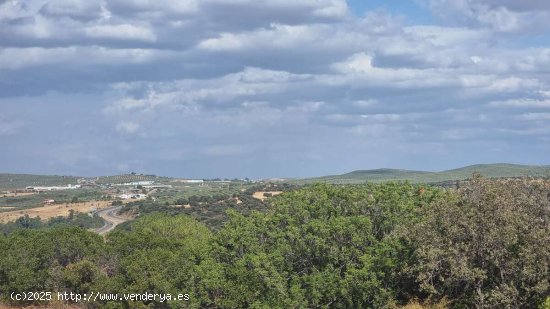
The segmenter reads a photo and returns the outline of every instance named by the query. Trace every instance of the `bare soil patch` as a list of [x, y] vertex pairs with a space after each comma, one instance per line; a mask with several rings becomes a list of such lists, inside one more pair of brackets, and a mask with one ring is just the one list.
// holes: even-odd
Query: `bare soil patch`
[[190, 204], [186, 204], [184, 205], [173, 205], [170, 207], [175, 208], [183, 208], [187, 209], [192, 207], [191, 206]]
[[48, 205], [46, 206], [27, 209], [4, 212], [0, 213], [0, 223], [5, 223], [9, 221], [13, 221], [22, 216], [27, 215], [32, 218], [39, 216], [43, 221], [53, 217], [62, 216], [68, 216], [70, 210], [77, 212], [87, 213], [94, 209], [101, 209], [111, 205], [111, 201], [88, 201], [90, 202], [73, 203]]
[[37, 194], [36, 192], [24, 192], [18, 193], [11, 192], [7, 193], [4, 193], [0, 195], [3, 197], [14, 197], [27, 196]]
[[253, 194], [253, 197], [262, 201], [263, 201], [269, 197], [264, 196], [264, 193], [267, 193], [272, 195], [273, 196], [277, 195], [282, 193], [282, 191], [258, 191]]

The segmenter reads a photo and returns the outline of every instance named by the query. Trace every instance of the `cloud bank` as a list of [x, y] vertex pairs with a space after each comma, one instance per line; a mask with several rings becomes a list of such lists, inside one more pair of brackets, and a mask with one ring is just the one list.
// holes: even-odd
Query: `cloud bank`
[[435, 16], [435, 23], [416, 24], [387, 7], [359, 13], [352, 3], [341, 0], [252, 0], [155, 1], [131, 0], [95, 1], [71, 0], [11, 0], [0, 3], [0, 143], [5, 146], [0, 156], [0, 170], [15, 172], [95, 175], [134, 171], [186, 177], [266, 177], [309, 176], [380, 167], [397, 167], [435, 170], [482, 162], [550, 163], [545, 154], [550, 152], [550, 78], [550, 51], [547, 24], [550, 6], [541, 1], [512, 1], [428, 0], [415, 3]]

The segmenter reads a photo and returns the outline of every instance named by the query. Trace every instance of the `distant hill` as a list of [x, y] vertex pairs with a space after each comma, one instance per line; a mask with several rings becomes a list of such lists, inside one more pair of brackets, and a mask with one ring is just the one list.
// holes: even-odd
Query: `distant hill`
[[143, 181], [165, 182], [171, 180], [171, 178], [152, 175], [132, 174], [116, 175], [112, 176], [92, 177], [94, 178], [71, 176], [49, 175], [10, 174], [6, 174], [0, 173], [0, 190], [22, 189], [28, 186], [64, 186], [70, 184], [76, 185], [78, 180], [82, 178], [91, 179], [95, 180], [97, 184], [106, 184], [110, 183], [115, 184]]
[[121, 175], [107, 176], [97, 177], [97, 184], [109, 184], [107, 183], [115, 184], [128, 183], [132, 182], [145, 181], [153, 181], [157, 182], [170, 181], [172, 178], [153, 175], [133, 174], [125, 174]]
[[432, 183], [456, 180], [463, 180], [469, 178], [474, 172], [478, 172], [487, 177], [497, 178], [506, 177], [520, 177], [524, 176], [539, 177], [550, 177], [550, 166], [535, 166], [499, 163], [497, 164], [478, 164], [455, 169], [437, 172], [416, 171], [412, 170], [390, 169], [359, 170], [344, 174], [304, 179], [297, 181], [302, 183], [321, 182], [337, 183], [339, 184], [372, 182], [393, 181], [402, 181], [407, 180], [416, 183]]
[[[296, 183], [301, 183], [326, 182], [340, 184], [349, 184], [369, 182], [398, 181], [402, 181], [406, 180], [416, 183], [433, 183], [457, 180], [463, 180], [469, 178], [474, 172], [478, 172], [488, 177], [520, 177], [524, 176], [539, 177], [550, 177], [550, 166], [534, 166], [498, 163], [500, 164], [483, 164], [473, 165], [455, 169], [437, 172], [418, 171], [386, 168], [369, 170], [359, 170], [340, 175], [335, 175], [313, 178], [289, 180], [287, 182]], [[59, 186], [71, 184], [77, 184], [77, 180], [83, 177], [74, 176], [46, 175], [11, 174], [4, 174], [0, 173], [0, 190], [6, 190], [20, 188], [24, 188], [27, 186]], [[116, 184], [140, 181], [154, 181], [158, 183], [169, 182], [173, 178], [153, 175], [133, 174], [123, 174], [125, 175], [106, 176], [87, 179], [94, 179], [99, 184], [105, 184], [109, 183]]]
[[24, 188], [27, 186], [62, 186], [70, 184], [77, 184], [77, 180], [80, 177], [70, 176], [48, 175], [39, 175], [17, 174], [4, 174], [0, 173], [0, 189], [13, 189]]

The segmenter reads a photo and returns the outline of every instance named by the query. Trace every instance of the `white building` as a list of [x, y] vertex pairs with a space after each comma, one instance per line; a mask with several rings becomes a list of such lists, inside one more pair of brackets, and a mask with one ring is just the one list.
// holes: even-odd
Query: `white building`
[[49, 191], [68, 190], [72, 190], [81, 188], [81, 185], [72, 185], [70, 184], [66, 186], [44, 186], [40, 187], [34, 186], [28, 186], [27, 185], [26, 190], [30, 190], [38, 192]]
[[147, 198], [147, 195], [145, 194], [138, 194], [130, 193], [127, 193], [117, 196], [121, 199], [127, 200], [128, 199], [143, 199]]

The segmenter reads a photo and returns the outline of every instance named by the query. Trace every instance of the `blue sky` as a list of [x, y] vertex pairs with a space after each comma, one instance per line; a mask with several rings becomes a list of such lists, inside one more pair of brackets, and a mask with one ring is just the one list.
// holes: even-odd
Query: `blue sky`
[[352, 13], [357, 17], [361, 17], [370, 11], [379, 10], [384, 10], [396, 16], [403, 16], [409, 24], [419, 24], [426, 25], [435, 24], [434, 17], [427, 4], [414, 0], [353, 0], [348, 2], [348, 5]]
[[440, 170], [478, 163], [504, 162], [530, 164], [550, 164], [550, 43], [550, 2], [533, 0], [392, 0], [388, 1], [300, 0], [99, 0], [8, 0], [0, 3], [0, 172], [83, 175], [88, 176], [138, 172], [181, 177], [303, 177], [347, 172], [352, 170], [387, 167], [427, 170]]

